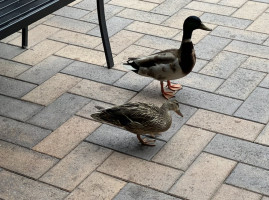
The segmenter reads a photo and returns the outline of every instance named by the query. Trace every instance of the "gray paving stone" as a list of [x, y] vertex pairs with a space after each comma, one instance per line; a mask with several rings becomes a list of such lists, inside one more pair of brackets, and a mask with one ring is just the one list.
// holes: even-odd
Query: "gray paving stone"
[[180, 79], [179, 82], [184, 86], [186, 86], [194, 88], [212, 92], [216, 90], [224, 81], [223, 79], [213, 77], [197, 73], [190, 72], [192, 73], [189, 74], [185, 77]]
[[23, 121], [25, 121], [31, 117], [43, 108], [44, 107], [33, 103], [23, 101], [8, 97], [0, 95], [0, 115]]
[[128, 183], [124, 188], [120, 190], [120, 192], [112, 199], [115, 200], [148, 200], [152, 199], [157, 200], [179, 200], [179, 198], [173, 197], [161, 192], [138, 185], [132, 183]]
[[214, 13], [222, 15], [228, 15], [228, 16], [232, 14], [232, 13], [236, 11], [236, 8], [215, 4], [204, 2], [206, 1], [202, 2], [192, 1], [192, 2], [188, 4], [185, 8], [207, 12]]
[[135, 44], [142, 46], [151, 48], [155, 49], [162, 50], [173, 48], [180, 48], [181, 43], [175, 40], [168, 39], [152, 36], [146, 35], [144, 36], [138, 40]]
[[152, 12], [165, 15], [172, 15], [178, 11], [186, 5], [192, 1], [190, 0], [167, 0], [165, 1], [151, 11]]
[[267, 123], [267, 124], [262, 131], [258, 136], [255, 141], [257, 143], [268, 145], [269, 145], [269, 123]]
[[267, 74], [267, 75], [260, 84], [259, 86], [267, 88], [269, 88], [269, 74]]
[[147, 12], [139, 10], [130, 9], [126, 8], [128, 9], [125, 9], [116, 16], [118, 16], [131, 19], [138, 21], [141, 21], [150, 23], [159, 24], [161, 23], [169, 17], [167, 16], [166, 16], [149, 12]]
[[[84, 0], [74, 5], [73, 7], [80, 8], [85, 10], [89, 10], [92, 11], [96, 9], [97, 7], [96, 1], [95, 1]], [[104, 0], [104, 3], [106, 3], [110, 0]]]
[[34, 146], [51, 133], [51, 131], [34, 126], [29, 124], [23, 123], [18, 121], [3, 117], [0, 116], [0, 139], [26, 147], [31, 148]]
[[230, 6], [236, 7], [240, 7], [248, 0], [240, 0], [234, 1], [226, 0], [222, 0], [218, 2], [218, 4]]
[[256, 88], [247, 99], [240, 107], [234, 115], [242, 118], [251, 120], [263, 123], [267, 123], [269, 119], [269, 106], [268, 102], [269, 96], [269, 89], [261, 88]]
[[255, 167], [239, 163], [231, 174], [226, 181], [226, 183], [243, 188], [259, 193], [266, 195], [269, 195], [269, 171]]
[[41, 24], [54, 16], [55, 15], [52, 14], [48, 15], [35, 22], [30, 25], [29, 26], [28, 28], [29, 30], [32, 29], [37, 26]]
[[229, 39], [217, 37], [209, 35], [208, 35], [199, 42], [195, 47], [196, 56], [201, 59], [208, 60], [212, 59], [213, 58], [221, 51], [226, 47], [231, 40]]
[[200, 73], [209, 75], [226, 79], [234, 72], [234, 70], [238, 68], [248, 57], [248, 56], [235, 53], [231, 52], [223, 51], [219, 54], [201, 70]]
[[6, 43], [7, 43], [13, 40], [21, 35], [21, 33], [20, 32], [16, 32], [12, 34], [5, 38], [1, 40], [1, 42]]
[[27, 49], [24, 49], [20, 47], [7, 44], [3, 43], [0, 42], [0, 49], [1, 49], [0, 53], [0, 57], [2, 58], [11, 59], [25, 51]]
[[0, 74], [6, 76], [11, 77], [15, 77], [22, 73], [31, 67], [31, 66], [15, 62], [3, 59], [0, 59]]
[[0, 195], [0, 199], [10, 199], [22, 200], [26, 199], [31, 200], [29, 199], [48, 200], [57, 200], [64, 199], [69, 193], [67, 192], [54, 187], [47, 184], [42, 183], [36, 180], [30, 179], [26, 177], [13, 173], [6, 171], [3, 170], [0, 174], [0, 186], [1, 190]]
[[176, 100], [177, 98], [179, 102], [193, 106], [218, 112], [230, 115], [234, 113], [242, 103], [242, 101], [233, 99], [226, 97], [207, 92], [202, 91], [185, 87], [176, 94]]
[[247, 98], [252, 91], [256, 88], [258, 84], [262, 81], [266, 74], [265, 73], [241, 68], [238, 68], [219, 88], [216, 92], [216, 93], [235, 98], [241, 99], [243, 100]]
[[267, 34], [258, 33], [250, 31], [243, 30], [227, 27], [219, 26], [213, 30], [210, 34], [213, 35], [221, 37], [229, 38], [231, 39], [245, 41], [253, 43], [262, 44], [267, 37], [268, 37]]
[[96, 25], [88, 22], [77, 20], [60, 16], [55, 16], [44, 22], [44, 24], [60, 28], [64, 29], [78, 32], [82, 33], [86, 33], [92, 29], [96, 27]]
[[265, 72], [269, 73], [269, 60], [260, 58], [253, 57], [249, 57], [246, 62], [245, 62], [240, 66], [244, 68], [260, 71], [263, 72]]
[[251, 55], [251, 56], [263, 58], [268, 59], [268, 57], [269, 47], [267, 46], [259, 45], [245, 42], [237, 41], [233, 41], [224, 49], [226, 50], [243, 54]]
[[72, 75], [87, 79], [88, 79], [104, 83], [111, 84], [118, 80], [121, 77], [126, 73], [118, 70], [110, 69], [105, 68], [107, 67], [99, 66], [95, 65], [81, 62], [77, 61], [75, 61], [64, 69], [61, 72]]
[[252, 0], [258, 2], [269, 3], [269, 0]]
[[[109, 19], [121, 11], [125, 9], [122, 7], [120, 7], [115, 5], [107, 4], [106, 4], [104, 5], [105, 9], [105, 16], [107, 21]], [[81, 18], [80, 20], [85, 20], [85, 21], [97, 24], [99, 23], [98, 20], [97, 10], [93, 11]], [[94, 2], [93, 0], [92, 2]]]
[[160, 150], [165, 143], [165, 142], [158, 140], [155, 141], [156, 146], [152, 147], [143, 145], [139, 142], [135, 134], [129, 132], [119, 128], [112, 126], [104, 124], [86, 138], [87, 141], [118, 151], [127, 154], [140, 158], [144, 159], [149, 160]]
[[90, 12], [82, 9], [79, 9], [77, 8], [66, 6], [62, 8], [53, 13], [53, 14], [58, 15], [65, 17], [76, 19], [79, 19], [89, 13]]
[[269, 147], [247, 141], [231, 137], [219, 134], [218, 133], [208, 145], [205, 149], [204, 151], [227, 158], [231, 159], [248, 164], [267, 169], [269, 169], [269, 161], [268, 163], [269, 155]]
[[91, 100], [80, 96], [66, 93], [60, 97], [48, 106], [46, 107], [40, 112], [29, 120], [29, 123], [46, 128], [54, 130], [57, 128], [79, 110], [88, 103]]
[[[107, 25], [108, 35], [110, 37], [114, 35], [120, 31], [133, 22], [133, 20], [123, 18], [115, 16], [106, 21]], [[101, 37], [100, 30], [99, 26], [95, 27], [95, 28], [88, 32], [88, 34], [95, 36]]]
[[40, 84], [47, 80], [53, 76], [61, 70], [68, 65], [73, 62], [72, 60], [60, 57], [55, 56], [51, 56], [46, 59], [35, 66], [26, 71], [17, 77], [22, 80], [23, 80], [37, 84]]
[[236, 28], [243, 29], [247, 28], [253, 21], [249, 20], [236, 18], [227, 16], [220, 15], [207, 13], [205, 13], [200, 17], [203, 22], [205, 22], [219, 25], [224, 26], [232, 27]]
[[124, 88], [131, 90], [138, 91], [142, 90], [145, 86], [146, 86], [153, 80], [152, 78], [140, 76], [136, 74], [133, 72], [128, 72], [117, 81], [113, 84], [113, 85]]
[[0, 76], [0, 94], [3, 94], [8, 96], [15, 97], [19, 98], [23, 96], [29, 92], [34, 88], [36, 87], [36, 85], [21, 81], [17, 80], [2, 76]]
[[[268, 46], [269, 46], [269, 38], [262, 44]], [[269, 10], [269, 9], [268, 8], [268, 10]]]
[[166, 131], [161, 134], [158, 138], [167, 142], [168, 141], [169, 141], [171, 137], [176, 134], [181, 127], [186, 123], [197, 110], [198, 109], [189, 106], [180, 104], [180, 111], [182, 112], [183, 116], [183, 118], [175, 113], [174, 112], [170, 113], [172, 114], [172, 124], [170, 128]]
[[196, 59], [196, 63], [192, 71], [195, 72], [199, 72], [202, 68], [203, 70], [204, 66], [206, 66], [208, 62], [208, 61], [200, 59]]

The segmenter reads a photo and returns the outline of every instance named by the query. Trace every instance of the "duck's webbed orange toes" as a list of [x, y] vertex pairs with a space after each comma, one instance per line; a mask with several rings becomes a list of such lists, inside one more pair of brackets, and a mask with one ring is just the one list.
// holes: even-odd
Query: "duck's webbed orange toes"
[[151, 146], [155, 146], [154, 141], [155, 143], [155, 139], [151, 140], [150, 140], [146, 138], [142, 139], [140, 135], [137, 134], [137, 137], [139, 141], [140, 141], [142, 145]]
[[174, 92], [162, 92], [162, 95], [167, 99], [173, 98], [174, 96]]
[[169, 81], [167, 81], [167, 86], [170, 90], [177, 91], [182, 89], [182, 85], [178, 84], [171, 84], [171, 82]]
[[181, 90], [182, 89], [182, 85], [178, 84], [175, 84], [168, 86], [169, 89], [175, 91]]
[[165, 91], [163, 85], [163, 81], [160, 81], [161, 86], [161, 90], [162, 94], [166, 99], [170, 99], [170, 98], [174, 97], [174, 92]]

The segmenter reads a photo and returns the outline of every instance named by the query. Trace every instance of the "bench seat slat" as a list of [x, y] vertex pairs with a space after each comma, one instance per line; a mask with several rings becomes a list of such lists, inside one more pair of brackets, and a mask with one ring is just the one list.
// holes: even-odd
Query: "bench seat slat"
[[30, 2], [32, 3], [25, 4], [19, 8], [17, 8], [13, 10], [7, 14], [5, 16], [0, 18], [0, 28], [6, 25], [7, 25], [11, 22], [15, 21], [16, 19], [20, 19], [20, 17], [24, 16], [36, 9], [41, 8], [41, 7], [54, 1], [56, 0], [36, 0], [34, 1]]
[[4, 9], [6, 7], [15, 3], [19, 1], [20, 0], [1, 0], [0, 3], [0, 10]]
[[[17, 10], [19, 10], [24, 7], [31, 4], [32, 3], [36, 1], [34, 0], [21, 0], [19, 1], [14, 3], [8, 6], [1, 10], [0, 11], [0, 17], [2, 17]], [[42, 0], [45, 1], [47, 0]]]

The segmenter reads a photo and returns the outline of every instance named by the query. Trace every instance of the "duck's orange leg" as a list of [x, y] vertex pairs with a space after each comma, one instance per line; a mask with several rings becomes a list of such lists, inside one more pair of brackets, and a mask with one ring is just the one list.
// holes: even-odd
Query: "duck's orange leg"
[[163, 95], [166, 99], [170, 99], [170, 98], [174, 97], [174, 93], [172, 92], [165, 92], [164, 90], [163, 81], [160, 81], [161, 87], [161, 91]]
[[137, 137], [139, 141], [140, 141], [142, 145], [151, 146], [155, 146], [154, 142], [156, 141], [154, 140], [147, 140], [146, 138], [142, 139], [140, 135], [137, 134]]
[[167, 80], [167, 86], [170, 90], [177, 91], [183, 88], [182, 87], [180, 84], [174, 84], [172, 85], [170, 81], [171, 80]]

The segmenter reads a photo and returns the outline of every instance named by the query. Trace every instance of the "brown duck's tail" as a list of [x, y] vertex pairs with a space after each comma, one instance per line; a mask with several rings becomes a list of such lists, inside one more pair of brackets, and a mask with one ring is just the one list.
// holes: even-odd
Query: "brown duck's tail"
[[93, 113], [95, 114], [91, 114], [91, 117], [96, 120], [98, 121], [102, 121], [104, 120], [100, 117], [100, 113]]
[[122, 126], [120, 122], [117, 118], [117, 117], [114, 116], [107, 112], [105, 111], [107, 110], [104, 110], [98, 113], [91, 114], [91, 117], [96, 120], [104, 123], [111, 124], [118, 126]]

